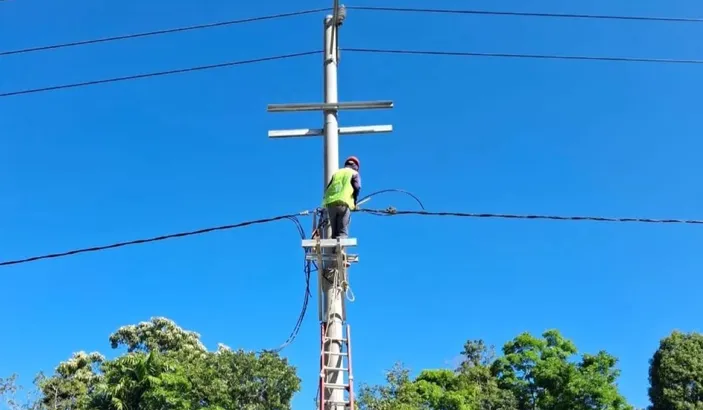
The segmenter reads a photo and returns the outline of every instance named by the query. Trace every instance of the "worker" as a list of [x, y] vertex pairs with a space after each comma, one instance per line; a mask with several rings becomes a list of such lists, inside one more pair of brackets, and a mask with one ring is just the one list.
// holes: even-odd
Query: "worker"
[[355, 209], [361, 188], [361, 180], [359, 172], [360, 162], [356, 156], [351, 156], [344, 161], [344, 167], [333, 174], [331, 179], [326, 188], [322, 206], [326, 208], [331, 227], [333, 239], [342, 238], [347, 238], [349, 234], [349, 228], [351, 216], [351, 211]]

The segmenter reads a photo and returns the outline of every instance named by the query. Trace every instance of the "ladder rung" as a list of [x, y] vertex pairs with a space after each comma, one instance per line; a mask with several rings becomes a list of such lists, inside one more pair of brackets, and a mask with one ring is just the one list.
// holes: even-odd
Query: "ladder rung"
[[345, 367], [340, 368], [325, 366], [324, 365], [324, 369], [327, 370], [347, 371], [348, 371], [348, 368], [343, 368]]
[[331, 355], [343, 356], [347, 356], [349, 354], [346, 352], [342, 352], [336, 353], [327, 351], [323, 351], [324, 354]]
[[328, 341], [342, 342], [346, 343], [347, 341], [347, 339], [345, 338], [337, 338], [325, 337], [325, 340]]
[[348, 389], [349, 387], [348, 385], [342, 384], [331, 384], [325, 383], [325, 388], [334, 389]]

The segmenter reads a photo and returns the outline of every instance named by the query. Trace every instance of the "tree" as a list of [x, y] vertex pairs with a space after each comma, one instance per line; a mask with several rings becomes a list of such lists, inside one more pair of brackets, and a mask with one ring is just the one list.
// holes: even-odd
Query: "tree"
[[659, 347], [650, 361], [649, 374], [650, 387], [648, 393], [652, 404], [649, 408], [653, 410], [703, 410], [703, 335], [696, 333], [682, 333], [675, 330], [671, 335], [661, 340]]
[[200, 335], [195, 332], [185, 330], [176, 325], [173, 321], [162, 317], [154, 317], [148, 322], [142, 322], [136, 325], [129, 325], [121, 327], [108, 338], [113, 349], [124, 346], [130, 352], [140, 351], [145, 352], [156, 350], [161, 353], [177, 351], [183, 352], [200, 353], [205, 353], [207, 350], [200, 340]]
[[102, 380], [97, 386], [89, 407], [98, 410], [124, 410], [128, 409], [159, 410], [163, 409], [186, 410], [190, 408], [190, 402], [193, 401], [190, 383], [182, 365], [174, 360], [170, 360], [163, 356], [156, 350], [149, 353], [131, 353], [106, 363], [103, 367], [104, 374]]
[[495, 360], [494, 347], [485, 345], [482, 340], [466, 341], [462, 352], [463, 360], [457, 370], [462, 378], [466, 379], [468, 384], [472, 385], [476, 390], [477, 401], [476, 410], [511, 410], [516, 409], [517, 405], [516, 399], [512, 391], [508, 389], [504, 389], [499, 386], [497, 378], [494, 377], [491, 367]]
[[7, 405], [12, 408], [15, 403], [14, 397], [18, 389], [16, 382], [17, 376], [15, 373], [6, 378], [0, 378], [0, 398], [3, 398]]
[[376, 386], [362, 385], [359, 394], [358, 402], [360, 410], [419, 410], [428, 409], [428, 407], [423, 405], [422, 398], [416, 390], [409, 376], [409, 371], [403, 367], [402, 363], [396, 363], [392, 369], [386, 373], [386, 386]]
[[106, 360], [101, 354], [80, 352], [58, 366], [52, 376], [39, 378], [37, 384], [41, 391], [39, 403], [43, 409], [80, 410], [179, 410], [202, 409], [282, 410], [289, 409], [292, 396], [300, 389], [300, 381], [294, 368], [277, 354], [269, 352], [258, 354], [241, 350], [235, 351], [223, 345], [213, 352], [206, 350], [197, 333], [185, 330], [167, 318], [152, 318], [152, 321], [122, 327], [109, 337], [112, 348], [123, 348], [127, 351], [113, 360]]
[[492, 370], [502, 388], [512, 391], [517, 399], [517, 410], [623, 410], [632, 408], [619, 393], [615, 383], [620, 373], [615, 367], [617, 359], [605, 352], [600, 352], [596, 355], [584, 355], [580, 362], [575, 363], [568, 360], [578, 352], [575, 345], [554, 329], [543, 333], [542, 338], [536, 338], [527, 333], [523, 333], [504, 345], [503, 350], [504, 355], [493, 363]]
[[490, 365], [493, 360], [492, 352], [483, 341], [467, 341], [462, 352], [464, 358], [458, 369], [423, 370], [413, 381], [409, 376], [409, 371], [398, 365], [387, 373], [387, 386], [363, 386], [360, 392], [359, 401], [361, 410], [389, 410], [393, 409], [406, 410], [514, 410], [516, 401], [511, 392], [501, 389], [491, 372]]
[[549, 330], [540, 339], [524, 333], [504, 345], [502, 357], [496, 358], [493, 349], [480, 340], [466, 342], [462, 352], [463, 360], [457, 369], [423, 370], [414, 380], [409, 377], [409, 372], [397, 366], [388, 373], [386, 386], [363, 386], [360, 392], [359, 399], [360, 410], [388, 410], [392, 409], [413, 410], [625, 410], [631, 408], [619, 393], [616, 384], [619, 373], [615, 367], [617, 359], [603, 351], [595, 355], [583, 355], [578, 362], [569, 361], [577, 352], [576, 346], [555, 330]]
[[14, 374], [6, 378], [0, 378], [0, 403], [5, 402], [9, 410], [42, 410], [41, 404], [35, 399], [36, 392], [30, 392], [27, 396], [27, 398], [24, 402], [19, 400], [16, 396], [22, 390], [21, 386], [17, 385], [17, 375]]
[[54, 376], [48, 378], [41, 374], [37, 376], [35, 383], [42, 393], [40, 403], [47, 408], [54, 409], [86, 409], [95, 386], [100, 380], [99, 367], [106, 359], [98, 352], [87, 353], [82, 351], [74, 354], [69, 360], [62, 362], [56, 367]]

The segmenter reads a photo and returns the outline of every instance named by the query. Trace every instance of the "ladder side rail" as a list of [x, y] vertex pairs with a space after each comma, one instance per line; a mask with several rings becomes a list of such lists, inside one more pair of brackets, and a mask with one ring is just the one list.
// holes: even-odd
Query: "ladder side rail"
[[318, 240], [315, 249], [318, 259], [317, 265], [318, 281], [318, 318], [320, 322], [323, 322], [323, 286], [322, 282], [324, 274], [324, 268], [322, 250], [319, 240], [320, 240], [318, 235]]
[[319, 400], [320, 406], [320, 410], [326, 410], [325, 393], [325, 385], [326, 373], [325, 368], [326, 364], [325, 359], [326, 355], [325, 354], [326, 323], [321, 322], [321, 331], [320, 370], [320, 378], [319, 382], [320, 392]]
[[355, 410], [354, 389], [354, 380], [352, 362], [352, 355], [351, 336], [350, 325], [347, 323], [346, 328], [347, 359], [348, 375], [349, 401], [349, 407], [351, 410]]

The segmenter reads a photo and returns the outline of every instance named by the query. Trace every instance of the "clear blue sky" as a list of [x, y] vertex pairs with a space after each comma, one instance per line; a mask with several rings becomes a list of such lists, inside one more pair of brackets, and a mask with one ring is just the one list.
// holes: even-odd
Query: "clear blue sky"
[[[365, 191], [399, 187], [419, 194], [430, 210], [702, 218], [700, 94], [703, 72], [700, 66], [597, 62], [343, 54], [340, 75], [341, 100], [394, 99], [395, 110], [342, 115], [343, 126], [392, 122], [397, 130], [391, 135], [348, 137], [341, 142], [341, 154], [361, 157]], [[321, 188], [321, 140], [268, 141], [267, 129], [319, 126], [319, 114], [266, 114], [266, 103], [315, 101], [321, 98], [321, 58], [315, 57], [0, 99], [0, 259], [6, 259], [294, 212], [318, 205]], [[641, 225], [396, 217], [354, 216], [353, 235], [359, 238], [362, 263], [351, 272], [357, 301], [350, 307], [357, 381], [378, 382], [397, 359], [416, 370], [448, 365], [468, 338], [482, 338], [498, 346], [520, 332], [558, 328], [585, 352], [606, 349], [620, 358], [622, 391], [634, 405], [645, 406], [648, 362], [660, 339], [674, 329], [700, 330], [703, 229], [692, 226]], [[300, 242], [291, 223], [281, 223], [1, 269], [0, 309], [4, 312], [0, 342], [0, 376], [19, 371], [27, 382], [37, 370], [49, 370], [76, 350], [110, 352], [107, 335], [119, 327], [162, 314], [199, 333], [211, 349], [219, 342], [248, 349], [273, 348], [286, 338], [298, 314], [303, 290]], [[350, 12], [341, 37], [344, 46], [495, 52], [578, 54], [703, 59], [700, 25], [501, 17], [415, 15]], [[316, 49], [321, 47], [322, 15], [1, 58], [0, 92]], [[0, 4], [0, 49], [4, 50], [324, 6], [331, 1], [268, 2], [194, 1], [61, 1], [11, 0]], [[617, 2], [509, 1], [389, 0], [386, 5], [680, 16], [703, 16], [703, 7], [697, 0]], [[315, 391], [319, 351], [315, 301], [298, 340], [285, 352], [305, 382], [294, 408], [308, 409]], [[369, 206], [409, 208], [414, 204], [400, 195], [373, 200]], [[348, 5], [373, 5], [372, 0], [358, 0]]]

